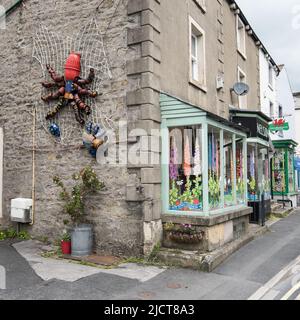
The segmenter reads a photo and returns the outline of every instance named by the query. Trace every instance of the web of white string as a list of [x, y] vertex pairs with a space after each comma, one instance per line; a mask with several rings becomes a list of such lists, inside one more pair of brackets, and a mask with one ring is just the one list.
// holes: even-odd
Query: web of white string
[[[91, 67], [94, 68], [96, 76], [94, 81], [87, 87], [100, 93], [102, 81], [110, 79], [112, 77], [107, 58], [104, 46], [103, 38], [94, 18], [88, 24], [83, 27], [75, 37], [71, 38], [49, 31], [47, 27], [41, 25], [34, 37], [34, 42], [33, 57], [40, 63], [42, 70], [44, 79], [53, 82], [48, 73], [46, 66], [48, 64], [60, 75], [64, 75], [64, 65], [67, 58], [72, 51], [81, 53], [81, 78], [87, 78]], [[68, 144], [81, 136], [81, 128], [75, 119], [74, 113], [71, 107], [69, 106], [59, 112], [53, 120], [49, 121], [45, 119], [47, 113], [54, 108], [58, 101], [57, 100], [47, 103], [41, 101], [37, 110], [37, 121], [48, 131], [50, 123], [55, 123], [59, 125], [61, 133], [60, 142], [63, 144]], [[114, 114], [110, 111], [103, 111], [105, 110], [96, 99], [86, 97], [85, 102], [91, 106], [92, 113], [87, 120], [99, 124], [103, 127], [109, 129], [114, 129]], [[51, 90], [42, 88], [42, 96], [59, 88], [51, 89]]]

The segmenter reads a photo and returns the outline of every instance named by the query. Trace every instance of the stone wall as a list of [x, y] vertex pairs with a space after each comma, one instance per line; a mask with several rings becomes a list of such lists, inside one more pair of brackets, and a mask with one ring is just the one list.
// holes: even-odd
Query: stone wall
[[[135, 120], [135, 113], [127, 113], [128, 93], [140, 88], [141, 78], [133, 76], [127, 78], [126, 69], [127, 61], [141, 58], [142, 46], [138, 45], [127, 46], [127, 29], [141, 28], [141, 15], [131, 11], [128, 16], [128, 1], [108, 0], [91, 0], [87, 1], [71, 0], [58, 1], [46, 0], [40, 1], [28, 0], [7, 18], [7, 30], [1, 30], [0, 55], [1, 69], [0, 90], [1, 103], [0, 116], [0, 124], [4, 129], [4, 218], [1, 224], [9, 222], [10, 199], [20, 197], [31, 198], [32, 184], [32, 157], [33, 107], [43, 108], [44, 104], [40, 99], [42, 78], [40, 66], [32, 57], [34, 33], [41, 23], [54, 32], [63, 33], [66, 37], [78, 32], [79, 28], [94, 16], [103, 34], [108, 57], [113, 79], [103, 82], [101, 89], [103, 95], [97, 98], [97, 103], [105, 110], [111, 110], [115, 115], [114, 121], [130, 118]], [[133, 169], [129, 170], [123, 166], [106, 166], [98, 164], [90, 156], [86, 150], [80, 148], [81, 140], [80, 131], [69, 146], [57, 143], [46, 133], [39, 123], [37, 125], [36, 174], [36, 199], [35, 224], [28, 230], [35, 235], [46, 236], [54, 240], [63, 231], [63, 220], [67, 218], [62, 213], [61, 202], [57, 200], [58, 191], [51, 179], [56, 173], [69, 182], [72, 174], [87, 165], [92, 165], [101, 179], [105, 181], [106, 189], [98, 195], [91, 196], [89, 203], [90, 218], [95, 227], [95, 243], [99, 251], [123, 255], [137, 255], [144, 252], [144, 218], [147, 206], [143, 202], [128, 201], [126, 185], [134, 184], [147, 175], [147, 171]], [[139, 110], [146, 118], [151, 106], [145, 105]], [[141, 83], [148, 83], [147, 73]], [[152, 47], [146, 42], [142, 48]], [[148, 10], [143, 17], [147, 22]], [[152, 188], [152, 184], [146, 186]]]
[[161, 208], [161, 175], [160, 154], [161, 152], [159, 135], [149, 140], [149, 136], [155, 130], [159, 130], [161, 121], [159, 100], [160, 82], [160, 64], [161, 60], [160, 45], [161, 41], [160, 34], [160, 0], [130, 0], [128, 7], [128, 15], [132, 18], [136, 17], [140, 22], [139, 26], [128, 31], [128, 47], [140, 53], [140, 56], [127, 62], [127, 74], [129, 80], [137, 79], [139, 83], [139, 87], [127, 93], [128, 118], [130, 119], [129, 130], [141, 129], [145, 132], [131, 135], [129, 146], [129, 155], [132, 154], [130, 150], [141, 149], [144, 157], [148, 159], [147, 164], [143, 163], [139, 164], [128, 164], [128, 170], [133, 178], [127, 186], [127, 200], [132, 203], [141, 203], [143, 208], [143, 225], [144, 253], [149, 254], [155, 245], [161, 241], [162, 237]]

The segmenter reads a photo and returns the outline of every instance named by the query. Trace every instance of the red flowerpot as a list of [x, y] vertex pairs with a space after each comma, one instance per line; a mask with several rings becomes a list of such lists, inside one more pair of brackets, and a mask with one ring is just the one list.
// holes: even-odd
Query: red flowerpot
[[71, 241], [66, 241], [62, 240], [61, 243], [61, 248], [62, 254], [66, 255], [70, 255], [71, 253]]
[[68, 81], [74, 81], [76, 77], [79, 77], [81, 70], [81, 57], [80, 53], [76, 53], [72, 52], [67, 59], [65, 66], [65, 80]]

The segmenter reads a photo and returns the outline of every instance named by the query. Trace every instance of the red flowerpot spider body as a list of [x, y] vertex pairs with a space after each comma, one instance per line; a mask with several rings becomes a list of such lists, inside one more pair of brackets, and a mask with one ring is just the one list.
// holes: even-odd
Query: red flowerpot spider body
[[54, 99], [59, 99], [59, 101], [55, 108], [47, 114], [46, 119], [49, 120], [54, 118], [62, 108], [69, 104], [70, 104], [74, 111], [76, 120], [83, 126], [85, 122], [83, 114], [89, 115], [91, 111], [90, 107], [82, 101], [82, 97], [87, 96], [94, 98], [97, 96], [97, 92], [93, 91], [83, 86], [92, 83], [95, 77], [94, 69], [90, 69], [89, 75], [87, 79], [80, 78], [81, 66], [81, 54], [72, 52], [66, 60], [64, 77], [57, 75], [54, 69], [49, 65], [46, 66], [51, 77], [54, 82], [42, 82], [42, 85], [46, 88], [51, 88], [58, 87], [59, 89], [55, 92], [42, 97], [43, 101], [47, 102]]

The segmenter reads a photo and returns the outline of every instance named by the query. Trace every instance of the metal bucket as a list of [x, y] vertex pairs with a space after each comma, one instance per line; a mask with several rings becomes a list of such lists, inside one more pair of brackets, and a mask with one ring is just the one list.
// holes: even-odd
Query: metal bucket
[[86, 256], [91, 255], [92, 251], [93, 240], [92, 225], [80, 225], [78, 226], [73, 228], [71, 234], [71, 236], [72, 256]]

